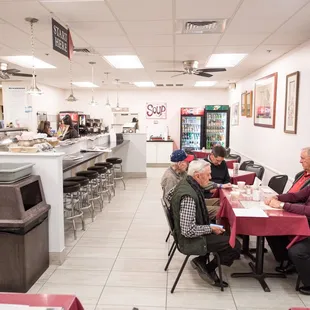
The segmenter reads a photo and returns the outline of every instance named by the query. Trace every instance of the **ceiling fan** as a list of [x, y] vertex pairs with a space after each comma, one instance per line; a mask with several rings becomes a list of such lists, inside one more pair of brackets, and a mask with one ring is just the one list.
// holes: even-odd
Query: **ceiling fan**
[[0, 79], [6, 79], [4, 80], [10, 79], [10, 76], [28, 77], [32, 77], [32, 74], [20, 73], [20, 70], [16, 69], [7, 69], [8, 65], [5, 63], [0, 63]]
[[227, 70], [224, 68], [210, 68], [200, 69], [198, 68], [199, 62], [195, 60], [187, 60], [182, 62], [183, 64], [184, 70], [156, 70], [156, 72], [175, 72], [180, 73], [172, 76], [172, 77], [189, 74], [190, 75], [195, 75], [205, 77], [210, 77], [214, 76], [208, 72], [222, 72]]

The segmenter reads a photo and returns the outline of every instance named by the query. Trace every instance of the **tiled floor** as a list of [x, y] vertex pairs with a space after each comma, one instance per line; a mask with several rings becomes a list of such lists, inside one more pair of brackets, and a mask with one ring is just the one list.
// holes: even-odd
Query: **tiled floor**
[[[294, 288], [296, 277], [291, 277], [287, 279], [267, 279], [272, 292], [268, 293], [263, 292], [257, 281], [252, 279], [233, 279], [229, 276], [232, 271], [248, 271], [247, 261], [243, 258], [235, 263], [233, 267], [224, 269], [226, 278], [231, 287], [222, 292], [202, 281], [188, 263], [174, 294], [169, 293], [183, 259], [182, 255], [178, 254], [172, 262], [168, 273], [163, 270], [167, 257], [168, 245], [164, 242], [167, 232], [167, 226], [160, 203], [161, 189], [159, 184], [163, 169], [153, 168], [148, 170], [148, 179], [131, 179], [126, 181], [127, 189], [123, 190], [120, 183], [117, 189], [117, 194], [110, 204], [106, 203], [104, 211], [98, 214], [95, 222], [87, 224], [87, 232], [78, 232], [78, 240], [74, 242], [71, 231], [67, 233], [66, 243], [68, 255], [64, 264], [59, 267], [51, 265], [48, 270], [32, 288], [29, 292], [36, 293], [65, 294], [76, 294], [87, 310], [130, 310], [135, 306], [141, 310], [212, 309], [288, 309], [293, 306], [298, 307], [310, 306], [310, 297], [300, 295], [295, 292]], [[275, 265], [271, 256], [267, 254], [265, 268], [272, 270]]]

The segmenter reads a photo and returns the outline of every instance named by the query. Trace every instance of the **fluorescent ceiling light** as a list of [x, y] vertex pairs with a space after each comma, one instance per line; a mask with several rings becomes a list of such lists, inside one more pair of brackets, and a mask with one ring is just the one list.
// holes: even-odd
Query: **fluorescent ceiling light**
[[100, 87], [96, 85], [91, 82], [72, 82], [72, 84], [78, 87], [91, 88]]
[[150, 81], [151, 82], [134, 82], [134, 85], [138, 87], [155, 87], [155, 84], [154, 83]]
[[56, 68], [56, 67], [41, 60], [35, 57], [34, 58], [31, 56], [0, 56], [0, 58], [9, 62], [25, 68], [33, 68], [33, 63], [36, 69], [52, 69]]
[[196, 81], [195, 85], [193, 86], [196, 87], [210, 87], [215, 85], [216, 83], [217, 85], [217, 81]]
[[141, 62], [137, 56], [135, 55], [115, 55], [111, 56], [103, 56], [104, 59], [112, 66], [118, 69], [137, 69], [144, 68]]
[[223, 68], [228, 67], [234, 67], [239, 64], [239, 63], [243, 58], [247, 56], [247, 54], [235, 53], [237, 54], [212, 54], [208, 60], [206, 66], [207, 67], [219, 67]]

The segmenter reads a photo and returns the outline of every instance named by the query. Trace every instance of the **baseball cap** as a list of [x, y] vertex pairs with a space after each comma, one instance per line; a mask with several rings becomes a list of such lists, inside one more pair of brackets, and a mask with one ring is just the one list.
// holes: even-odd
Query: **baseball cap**
[[176, 150], [171, 154], [170, 158], [171, 162], [176, 162], [185, 161], [190, 162], [195, 159], [193, 155], [187, 155], [185, 151], [183, 150]]

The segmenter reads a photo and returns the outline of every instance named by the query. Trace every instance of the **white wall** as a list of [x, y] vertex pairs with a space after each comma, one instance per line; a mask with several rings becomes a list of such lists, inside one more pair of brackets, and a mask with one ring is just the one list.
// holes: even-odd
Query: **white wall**
[[[275, 173], [285, 173], [292, 179], [297, 172], [303, 170], [299, 162], [300, 149], [310, 145], [310, 141], [309, 137], [310, 127], [309, 117], [310, 113], [310, 106], [309, 102], [310, 94], [310, 42], [305, 44], [246, 78], [238, 82], [236, 90], [229, 92], [229, 103], [241, 102], [241, 92], [254, 90], [254, 86], [255, 80], [278, 71], [277, 99], [275, 129], [254, 126], [254, 118], [239, 117], [239, 126], [231, 126], [231, 148], [235, 151], [263, 165], [267, 168], [264, 179], [265, 183], [269, 180], [270, 176]], [[300, 71], [299, 100], [297, 134], [295, 135], [284, 133], [285, 88], [286, 75], [296, 71]]]
[[[169, 133], [171, 137], [176, 143], [175, 147], [179, 147], [180, 133], [180, 107], [203, 107], [206, 105], [224, 105], [228, 104], [228, 94], [226, 89], [203, 89], [191, 90], [187, 89], [159, 90], [139, 90], [135, 89], [131, 90], [120, 90], [119, 95], [120, 107], [129, 107], [130, 111], [139, 113], [139, 122], [140, 132], [145, 132], [147, 126], [154, 126], [154, 120], [146, 119], [146, 102], [167, 102], [167, 120], [158, 120], [159, 125], [165, 125], [169, 127]], [[89, 106], [88, 103], [91, 99], [91, 92], [84, 90], [75, 90], [74, 94], [79, 100], [71, 106], [73, 110], [80, 110], [91, 115], [91, 117], [103, 118], [106, 124], [110, 124], [112, 117], [111, 113], [104, 106], [106, 102], [106, 92], [101, 90], [95, 91], [95, 98], [100, 105], [93, 107]], [[110, 90], [109, 95], [111, 105], [116, 107], [116, 92]], [[62, 109], [68, 109], [69, 103], [62, 104]], [[66, 91], [66, 97], [70, 93]]]
[[[60, 104], [64, 101], [65, 95], [65, 91], [57, 88], [44, 85], [38, 85], [43, 92], [43, 94], [39, 96], [30, 96], [25, 94], [24, 98], [19, 98], [16, 100], [11, 96], [9, 91], [9, 87], [24, 87], [28, 88], [30, 82], [7, 82], [3, 84], [3, 95], [4, 115], [5, 123], [13, 122], [15, 124], [16, 120], [18, 120], [21, 126], [26, 126], [32, 130], [36, 132], [37, 124], [37, 117], [36, 113], [39, 111], [47, 112], [48, 115], [56, 115], [60, 108]], [[32, 105], [32, 113], [25, 113], [25, 104]]]

